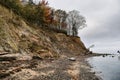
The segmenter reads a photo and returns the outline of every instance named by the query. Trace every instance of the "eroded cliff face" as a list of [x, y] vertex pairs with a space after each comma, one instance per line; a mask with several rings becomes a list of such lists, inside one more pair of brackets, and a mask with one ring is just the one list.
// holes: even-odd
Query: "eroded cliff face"
[[28, 22], [28, 24], [19, 16], [16, 15], [11, 11], [2, 6], [0, 6], [0, 53], [1, 53], [5, 52], [18, 54], [19, 53], [24, 54], [28, 54], [37, 55], [44, 58], [47, 57], [57, 57], [61, 55], [62, 54], [68, 55], [75, 54], [75, 55], [84, 54], [86, 51], [86, 49], [84, 45], [80, 39], [81, 38], [77, 37], [68, 36], [62, 33], [57, 33], [53, 31], [49, 30], [47, 30], [47, 28], [42, 29], [38, 26], [31, 26]]

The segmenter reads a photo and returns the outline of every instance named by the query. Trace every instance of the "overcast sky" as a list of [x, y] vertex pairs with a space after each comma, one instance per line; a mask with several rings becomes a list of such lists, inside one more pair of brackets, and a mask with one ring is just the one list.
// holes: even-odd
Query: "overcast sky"
[[91, 49], [95, 52], [117, 52], [118, 48], [120, 51], [120, 0], [73, 0], [48, 0], [50, 6], [54, 7], [56, 9], [62, 9], [67, 11], [74, 10], [74, 9], [80, 11], [81, 14], [85, 17], [86, 17], [87, 23], [87, 27], [79, 31], [79, 35], [86, 46], [87, 47], [88, 47], [93, 44], [95, 45], [95, 47]]

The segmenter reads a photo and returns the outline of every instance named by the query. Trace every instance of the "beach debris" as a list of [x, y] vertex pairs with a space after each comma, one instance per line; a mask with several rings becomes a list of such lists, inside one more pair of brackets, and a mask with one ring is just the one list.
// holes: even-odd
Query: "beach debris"
[[76, 58], [74, 57], [69, 58], [70, 61], [76, 61]]
[[32, 59], [42, 60], [44, 59], [38, 56], [33, 56]]
[[16, 60], [16, 57], [0, 57], [0, 61], [11, 61]]

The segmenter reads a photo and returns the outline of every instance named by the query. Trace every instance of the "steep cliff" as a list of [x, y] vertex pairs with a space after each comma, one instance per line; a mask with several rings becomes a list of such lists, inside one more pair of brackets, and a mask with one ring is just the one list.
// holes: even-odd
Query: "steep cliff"
[[53, 31], [49, 30], [46, 28], [40, 28], [39, 26], [35, 26], [31, 25], [25, 21], [19, 16], [15, 14], [11, 11], [2, 6], [0, 6], [0, 54], [5, 53], [12, 53], [19, 54], [17, 53], [26, 54], [37, 55], [44, 58], [51, 57], [57, 57], [63, 54], [67, 55], [76, 54], [74, 55], [84, 54], [86, 51], [86, 49], [84, 45], [80, 39], [81, 38], [77, 37], [68, 36], [62, 33], [57, 33]]

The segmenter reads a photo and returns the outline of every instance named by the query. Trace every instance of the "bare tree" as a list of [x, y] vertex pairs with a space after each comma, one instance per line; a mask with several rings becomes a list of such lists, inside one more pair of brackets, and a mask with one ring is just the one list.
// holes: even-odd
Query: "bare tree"
[[77, 36], [78, 34], [78, 29], [81, 29], [85, 27], [87, 25], [85, 24], [86, 22], [85, 18], [81, 15], [80, 16], [79, 11], [74, 10], [69, 12], [67, 17], [66, 20], [66, 21], [68, 25], [68, 35], [70, 35]]
[[55, 11], [56, 20], [58, 21], [58, 27], [60, 31], [62, 27], [62, 23], [64, 23], [66, 19], [67, 15], [68, 14], [64, 11], [59, 9]]
[[34, 4], [33, 0], [29, 0], [29, 4]]

